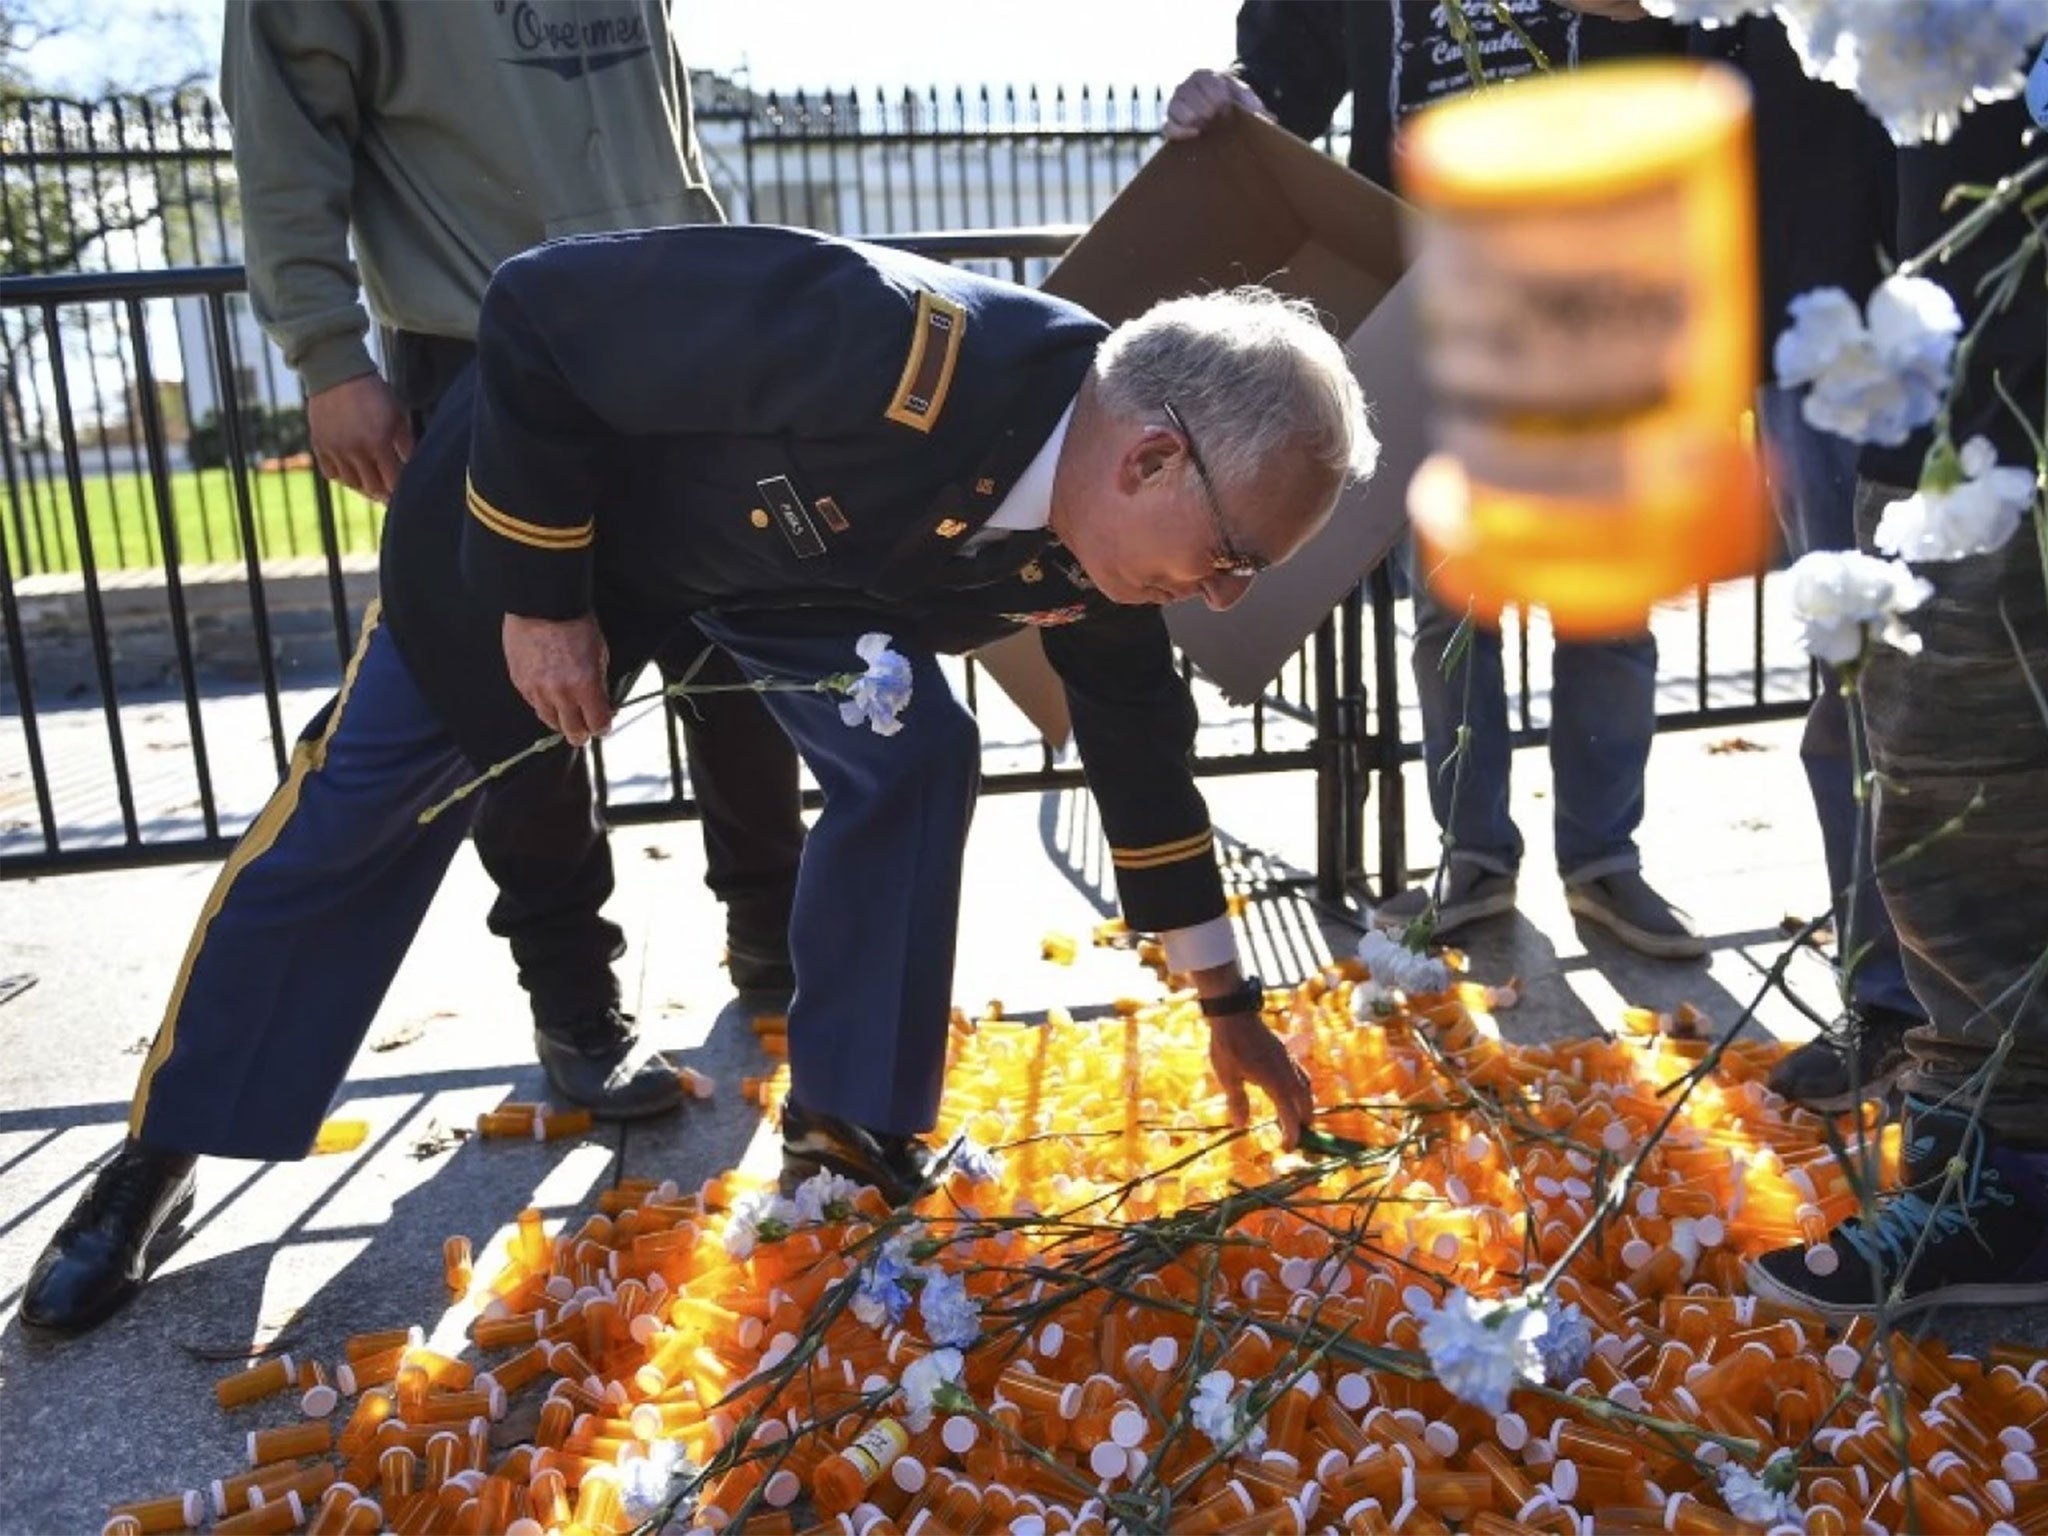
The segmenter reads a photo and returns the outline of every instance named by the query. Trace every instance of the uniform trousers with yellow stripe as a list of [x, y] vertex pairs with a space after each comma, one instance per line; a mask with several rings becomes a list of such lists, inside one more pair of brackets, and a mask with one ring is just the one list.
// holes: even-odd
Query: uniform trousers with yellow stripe
[[[272, 1161], [304, 1157], [468, 828], [478, 797], [462, 801], [425, 826], [418, 817], [478, 772], [428, 703], [373, 608], [342, 688], [299, 739], [288, 775], [228, 859], [202, 912], [133, 1102], [129, 1133], [153, 1148]], [[942, 1087], [964, 841], [978, 783], [978, 733], [928, 650], [898, 643], [913, 667], [913, 697], [893, 737], [843, 723], [835, 696], [814, 691], [769, 693], [767, 702], [808, 763], [827, 801], [804, 851], [791, 933], [798, 990], [790, 1011], [792, 1093], [809, 1108], [882, 1131], [919, 1133], [933, 1124]], [[797, 613], [696, 618], [753, 676], [808, 680], [861, 668], [852, 646], [873, 618]]]

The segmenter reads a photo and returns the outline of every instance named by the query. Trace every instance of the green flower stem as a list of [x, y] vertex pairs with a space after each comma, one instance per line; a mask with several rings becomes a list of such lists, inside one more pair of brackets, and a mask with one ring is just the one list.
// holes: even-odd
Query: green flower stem
[[[665, 698], [688, 698], [700, 695], [735, 693], [804, 692], [848, 692], [857, 674], [841, 673], [810, 683], [775, 678], [736, 683], [701, 684], [685, 680], [627, 699], [618, 706], [619, 712], [638, 704]], [[453, 807], [532, 757], [566, 743], [566, 737], [557, 731], [539, 739], [511, 756], [497, 762], [418, 815], [418, 825], [429, 825]]]
[[1899, 276], [1923, 276], [1929, 266], [1952, 259], [1988, 229], [2009, 208], [2034, 202], [2027, 190], [2048, 171], [2048, 156], [2041, 156], [1987, 189], [1958, 187], [1950, 192], [1951, 199], [1959, 195], [1978, 197], [1978, 205], [1930, 245], [1897, 266]]
[[540, 738], [516, 754], [492, 764], [484, 773], [464, 783], [449, 795], [421, 813], [418, 818], [419, 825], [429, 825], [446, 811], [471, 796], [528, 759], [564, 743], [567, 738], [557, 732]]

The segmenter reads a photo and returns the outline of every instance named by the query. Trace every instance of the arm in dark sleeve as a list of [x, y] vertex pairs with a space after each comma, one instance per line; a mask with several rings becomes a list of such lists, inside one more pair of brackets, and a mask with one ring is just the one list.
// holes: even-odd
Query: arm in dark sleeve
[[1065, 685], [1077, 743], [1110, 845], [1120, 900], [1126, 920], [1136, 929], [1158, 931], [1191, 927], [1222, 915], [1227, 910], [1208, 811], [1191, 772], [1197, 710], [1175, 662], [1162, 614], [1154, 607], [1116, 607], [1079, 623], [1042, 631], [1046, 654]]
[[365, 340], [368, 322], [348, 246], [355, 145], [361, 129], [359, 83], [375, 47], [374, 8], [344, 3], [298, 4], [282, 0], [229, 0], [224, 12], [220, 91], [234, 129], [233, 152], [241, 198], [243, 240], [252, 308], [310, 394], [374, 371]]
[[634, 437], [692, 434], [831, 434], [880, 415], [912, 329], [916, 299], [847, 247], [778, 229], [665, 228], [558, 242], [510, 259], [493, 277], [482, 307], [463, 546], [464, 577], [507, 612], [562, 621], [589, 612], [599, 497], [611, 459]]
[[1315, 139], [1329, 130], [1337, 106], [1349, 88], [1344, 14], [1349, 6], [1322, 0], [1247, 0], [1237, 15], [1237, 74], [1255, 91], [1282, 126], [1303, 139]]

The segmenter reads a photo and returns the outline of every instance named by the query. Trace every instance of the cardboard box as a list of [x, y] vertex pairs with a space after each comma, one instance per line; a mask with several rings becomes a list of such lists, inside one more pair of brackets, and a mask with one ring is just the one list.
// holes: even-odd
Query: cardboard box
[[[1395, 545], [1406, 531], [1406, 485], [1427, 450], [1424, 391], [1416, 353], [1414, 285], [1405, 278], [1400, 200], [1272, 123], [1237, 113], [1192, 141], [1164, 145], [1047, 277], [1044, 289], [1081, 303], [1112, 324], [1136, 316], [1162, 298], [1255, 282], [1314, 301], [1332, 320], [1367, 399], [1382, 455], [1374, 477], [1347, 490], [1326, 529], [1285, 565], [1261, 576], [1238, 605], [1220, 615], [1191, 600], [1168, 610], [1168, 628], [1198, 666], [1233, 701], [1258, 697], [1323, 618]], [[1008, 646], [999, 680], [1017, 698], [1019, 686], [1041, 701], [1047, 690], [1024, 682], [1036, 636]], [[1064, 741], [1063, 720], [1056, 718], [1046, 736], [1057, 745]]]

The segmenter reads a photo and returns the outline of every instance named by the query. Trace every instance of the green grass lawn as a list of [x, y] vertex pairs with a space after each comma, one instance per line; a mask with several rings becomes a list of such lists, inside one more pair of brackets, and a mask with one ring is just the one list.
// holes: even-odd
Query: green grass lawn
[[[60, 465], [56, 479], [44, 478], [40, 462], [36, 478], [17, 479], [0, 501], [0, 519], [10, 572], [15, 576], [79, 570], [78, 518]], [[89, 474], [83, 478], [83, 500], [92, 556], [99, 570], [162, 566], [164, 557], [155, 492], [147, 474]], [[169, 478], [171, 513], [183, 564], [243, 561], [245, 529], [234, 478], [227, 469], [174, 471]], [[267, 560], [323, 553], [315, 474], [310, 468], [249, 470], [245, 476], [258, 555]], [[344, 489], [329, 487], [338, 543], [343, 553], [375, 550], [384, 509]]]

